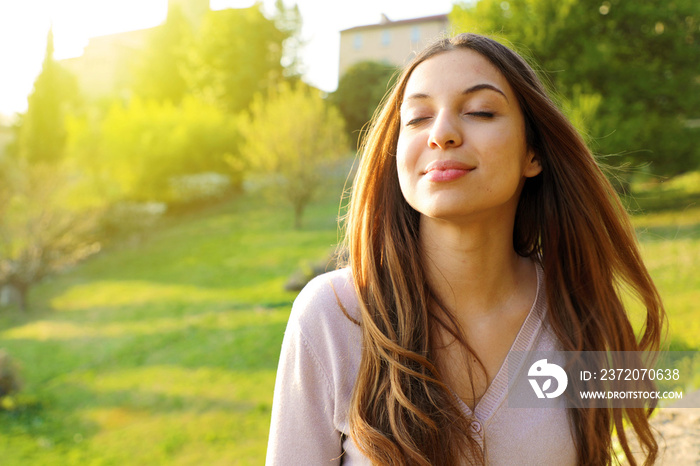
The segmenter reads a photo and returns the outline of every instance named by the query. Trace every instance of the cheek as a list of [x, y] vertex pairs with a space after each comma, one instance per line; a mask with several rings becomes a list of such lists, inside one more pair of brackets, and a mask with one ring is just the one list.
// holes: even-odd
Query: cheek
[[509, 166], [518, 171], [522, 170], [527, 158], [527, 145], [526, 147], [524, 136], [512, 128], [504, 128], [504, 130], [492, 135], [489, 139], [488, 145], [492, 154], [499, 159], [499, 163], [504, 166]]
[[397, 167], [396, 165], [400, 188], [405, 198], [409, 199], [412, 182], [410, 174], [410, 171], [405, 162], [405, 159], [397, 154], [396, 161]]
[[411, 195], [413, 188], [413, 174], [416, 168], [416, 160], [417, 156], [413, 155], [407, 140], [404, 138], [399, 137], [397, 144], [396, 165], [399, 183], [401, 191], [405, 198], [410, 204]]
[[415, 137], [406, 136], [402, 133], [399, 137], [397, 143], [397, 148], [396, 157], [399, 170], [403, 168], [410, 170], [416, 166], [420, 153], [420, 141]]

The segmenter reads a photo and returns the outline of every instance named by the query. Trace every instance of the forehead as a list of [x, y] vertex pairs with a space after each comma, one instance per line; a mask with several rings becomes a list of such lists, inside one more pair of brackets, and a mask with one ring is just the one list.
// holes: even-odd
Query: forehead
[[435, 95], [441, 93], [450, 93], [455, 92], [460, 93], [465, 89], [478, 84], [491, 84], [501, 89], [512, 103], [513, 92], [508, 82], [498, 69], [482, 55], [470, 49], [458, 49], [440, 53], [422, 62], [414, 69], [409, 78], [406, 85], [404, 96], [409, 96], [416, 93], [420, 94]]

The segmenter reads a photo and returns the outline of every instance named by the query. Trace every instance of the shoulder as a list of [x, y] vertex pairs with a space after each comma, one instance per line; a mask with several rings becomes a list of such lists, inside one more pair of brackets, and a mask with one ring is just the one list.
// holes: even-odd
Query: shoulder
[[314, 351], [342, 351], [350, 348], [342, 348], [355, 339], [350, 336], [360, 335], [360, 328], [355, 321], [359, 321], [359, 314], [358, 303], [350, 269], [343, 268], [317, 276], [305, 286], [294, 301], [287, 328], [287, 333], [293, 332], [298, 334]]
[[267, 464], [320, 464], [341, 457], [341, 433], [347, 431], [347, 415], [361, 355], [361, 328], [346, 316], [343, 309], [350, 313], [356, 313], [357, 301], [349, 269], [342, 269], [320, 275], [307, 284], [295, 300], [285, 333], [280, 356], [272, 410], [270, 436], [267, 457]]
[[309, 282], [299, 294], [294, 303], [285, 335], [285, 339], [295, 340], [304, 347], [329, 384], [334, 406], [334, 418], [336, 426], [345, 426], [347, 412], [360, 363], [362, 350], [362, 333], [359, 323], [360, 316], [357, 297], [350, 269], [346, 268], [320, 275]]
[[333, 314], [334, 309], [340, 310], [340, 306], [345, 307], [348, 312], [356, 310], [357, 301], [350, 268], [343, 268], [317, 276], [305, 286], [294, 301], [292, 316], [299, 318], [305, 318], [308, 314], [320, 318], [319, 314]]

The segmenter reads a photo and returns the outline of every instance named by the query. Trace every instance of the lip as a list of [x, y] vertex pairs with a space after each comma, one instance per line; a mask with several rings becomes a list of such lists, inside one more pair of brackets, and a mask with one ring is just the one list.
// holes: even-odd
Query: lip
[[436, 160], [427, 165], [423, 173], [429, 181], [440, 182], [452, 181], [460, 178], [476, 168], [461, 162], [450, 160]]

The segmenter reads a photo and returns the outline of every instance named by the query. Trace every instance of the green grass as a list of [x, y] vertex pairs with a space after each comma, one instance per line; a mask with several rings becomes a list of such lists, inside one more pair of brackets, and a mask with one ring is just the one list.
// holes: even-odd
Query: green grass
[[634, 201], [629, 203], [636, 214], [633, 218], [633, 223], [637, 231], [644, 259], [663, 298], [669, 318], [669, 332], [668, 339], [671, 350], [688, 351], [700, 351], [700, 172], [693, 172], [664, 183], [648, 186], [643, 186], [634, 193]]
[[[5, 310], [0, 313], [0, 343], [21, 365], [25, 385], [14, 410], [0, 412], [0, 463], [4, 465], [170, 465], [263, 464], [275, 373], [285, 323], [295, 294], [282, 290], [287, 277], [303, 263], [321, 258], [336, 244], [339, 184], [307, 212], [305, 227], [299, 231], [291, 230], [292, 216], [286, 205], [276, 205], [252, 194], [168, 221], [138, 241], [124, 243], [35, 288], [30, 297], [34, 310], [27, 316]], [[648, 187], [636, 194], [639, 208], [650, 212], [634, 216], [645, 258], [665, 300], [671, 323], [671, 340], [675, 349], [700, 350], [700, 273], [700, 208], [691, 187]]]
[[316, 203], [307, 211], [304, 229], [291, 230], [292, 216], [286, 205], [275, 205], [251, 195], [172, 221], [150, 233], [142, 240], [107, 251], [73, 270], [36, 287], [30, 297], [34, 310], [29, 317], [5, 311], [0, 318], [0, 343], [21, 365], [25, 386], [15, 410], [0, 413], [0, 456], [2, 465], [260, 464], [265, 451], [273, 386], [280, 345], [291, 304], [296, 294], [282, 289], [289, 275], [307, 261], [323, 258], [337, 242], [338, 194]]

